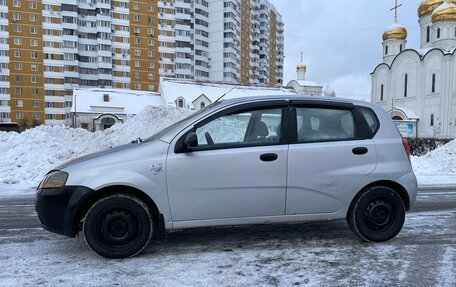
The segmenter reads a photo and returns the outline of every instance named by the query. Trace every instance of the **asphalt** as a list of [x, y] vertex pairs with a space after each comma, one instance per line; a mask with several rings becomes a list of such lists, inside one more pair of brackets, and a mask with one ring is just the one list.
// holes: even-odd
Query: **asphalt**
[[[288, 286], [284, 275], [276, 270], [282, 271], [289, 260], [295, 260], [304, 249], [308, 254], [314, 252], [317, 257], [334, 253], [334, 258], [329, 261], [325, 258], [315, 264], [313, 271], [318, 277], [328, 274], [339, 281], [324, 281], [329, 286], [334, 283], [352, 286], [364, 285], [373, 279], [371, 286], [456, 286], [456, 219], [456, 188], [420, 189], [417, 200], [411, 211], [407, 213], [407, 218], [403, 229], [396, 239], [382, 245], [367, 245], [360, 243], [352, 233], [344, 221], [322, 222], [311, 223], [198, 229], [173, 232], [160, 244], [154, 244], [147, 248], [143, 256], [156, 260], [171, 255], [176, 259], [189, 254], [226, 253], [239, 255], [232, 267], [221, 268], [220, 272], [227, 272], [237, 266], [239, 272], [244, 272], [246, 268], [242, 254], [265, 250], [273, 250], [283, 254], [271, 258], [271, 262], [262, 261], [254, 263], [259, 272], [267, 273], [267, 282], [272, 282], [265, 285]], [[63, 254], [62, 258], [78, 256], [81, 264], [86, 264], [86, 255], [74, 255], [75, 249], [86, 250], [76, 240], [53, 234], [42, 229], [35, 213], [33, 197], [19, 197], [17, 198], [0, 198], [0, 258], [2, 254], [2, 246], [28, 246], [32, 244], [52, 250], [52, 245], [65, 246], [54, 250]], [[371, 269], [385, 277], [383, 279], [368, 273]], [[235, 283], [239, 279], [235, 273], [230, 273]], [[311, 264], [299, 260], [296, 265]], [[14, 262], [5, 251], [5, 257]], [[55, 281], [47, 281], [52, 285]]]

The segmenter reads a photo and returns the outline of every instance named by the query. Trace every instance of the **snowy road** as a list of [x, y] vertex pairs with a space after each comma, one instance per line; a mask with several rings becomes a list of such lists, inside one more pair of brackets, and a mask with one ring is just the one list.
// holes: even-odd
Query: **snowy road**
[[230, 228], [212, 228], [177, 232], [169, 235], [166, 241], [149, 247], [144, 255], [128, 260], [106, 260], [89, 251], [82, 239], [70, 239], [44, 231], [40, 227], [34, 211], [33, 199], [29, 197], [0, 199], [0, 281], [2, 286], [16, 285], [109, 285], [186, 286], [307, 286], [359, 285], [443, 286], [456, 286], [456, 189], [450, 190], [421, 190], [415, 207], [407, 216], [404, 228], [397, 238], [388, 243], [378, 244], [367, 244], [358, 242], [344, 221], [334, 222]]

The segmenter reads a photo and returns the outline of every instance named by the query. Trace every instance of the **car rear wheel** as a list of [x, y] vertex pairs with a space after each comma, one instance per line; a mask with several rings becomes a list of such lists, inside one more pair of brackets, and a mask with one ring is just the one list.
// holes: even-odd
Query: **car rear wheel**
[[146, 204], [136, 197], [121, 194], [117, 194], [102, 199], [96, 202], [90, 209], [87, 214], [83, 223], [83, 231], [86, 243], [91, 249], [100, 255], [109, 258], [123, 258], [135, 256], [145, 248], [151, 239], [153, 231], [153, 221], [149, 209]]
[[373, 187], [359, 194], [353, 201], [350, 207], [347, 217], [348, 224], [352, 230], [358, 237], [364, 241], [373, 242], [382, 242], [387, 241], [395, 237], [401, 231], [405, 218], [405, 206], [401, 197], [393, 190], [387, 187], [379, 187]]

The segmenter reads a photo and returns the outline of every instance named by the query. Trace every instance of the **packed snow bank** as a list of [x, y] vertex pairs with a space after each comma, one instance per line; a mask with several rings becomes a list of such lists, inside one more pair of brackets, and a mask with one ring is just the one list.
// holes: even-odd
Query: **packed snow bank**
[[421, 186], [429, 185], [438, 186], [456, 186], [456, 140], [440, 147], [421, 157], [412, 157], [411, 159], [413, 168]]
[[0, 183], [28, 185], [32, 186], [38, 184], [45, 173], [54, 167], [72, 159], [91, 153], [128, 143], [137, 138], [147, 138], [164, 128], [191, 114], [190, 110], [167, 107], [147, 107], [141, 113], [122, 124], [118, 124], [107, 130], [93, 133], [82, 129], [75, 129], [64, 127], [39, 126], [21, 133], [12, 133], [0, 132]]

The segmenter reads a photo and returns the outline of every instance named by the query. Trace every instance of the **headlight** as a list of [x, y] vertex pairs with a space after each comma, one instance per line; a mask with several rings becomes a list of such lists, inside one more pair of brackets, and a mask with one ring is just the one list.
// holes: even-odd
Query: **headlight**
[[68, 178], [68, 173], [61, 171], [51, 171], [53, 172], [48, 173], [45, 177], [40, 184], [39, 189], [57, 188], [62, 187], [64, 186]]

